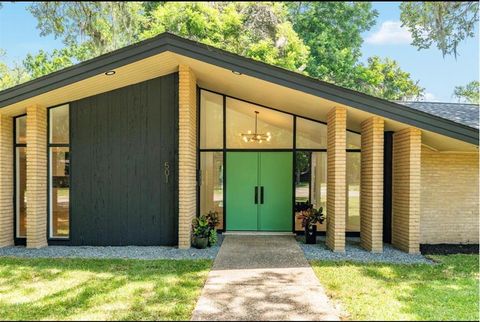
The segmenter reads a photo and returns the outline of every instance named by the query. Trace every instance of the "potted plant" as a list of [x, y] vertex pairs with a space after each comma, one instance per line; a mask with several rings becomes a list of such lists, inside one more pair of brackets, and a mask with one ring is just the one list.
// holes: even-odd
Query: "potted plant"
[[193, 246], [200, 249], [202, 249], [207, 248], [210, 235], [210, 228], [207, 217], [204, 215], [200, 215], [200, 216], [193, 219], [192, 227], [193, 235]]
[[313, 205], [306, 210], [303, 210], [299, 216], [302, 221], [302, 226], [305, 230], [305, 240], [306, 244], [316, 244], [317, 227], [316, 226], [317, 223], [322, 224], [325, 219], [323, 213], [323, 209], [321, 206], [318, 210], [313, 208]]
[[214, 211], [209, 211], [209, 212], [206, 216], [209, 227], [210, 228], [208, 242], [208, 246], [214, 246], [217, 242], [218, 238], [216, 228], [219, 222], [219, 219], [218, 212]]

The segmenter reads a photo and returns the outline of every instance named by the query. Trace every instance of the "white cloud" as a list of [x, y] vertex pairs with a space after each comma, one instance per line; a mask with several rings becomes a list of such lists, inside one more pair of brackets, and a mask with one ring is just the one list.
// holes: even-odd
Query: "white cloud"
[[366, 38], [366, 42], [372, 44], [410, 44], [412, 40], [411, 34], [406, 28], [401, 26], [401, 21], [384, 21], [381, 25], [379, 30]]

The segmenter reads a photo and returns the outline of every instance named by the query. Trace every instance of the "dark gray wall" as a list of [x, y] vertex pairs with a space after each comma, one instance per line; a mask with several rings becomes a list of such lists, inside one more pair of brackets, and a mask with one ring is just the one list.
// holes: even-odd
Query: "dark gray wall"
[[[70, 113], [71, 117], [71, 224], [69, 245], [174, 245], [178, 243], [178, 208], [177, 204], [178, 180], [177, 166], [178, 152], [178, 73], [162, 77], [84, 99], [71, 103]], [[167, 183], [165, 173], [165, 161], [169, 164], [170, 175]]]

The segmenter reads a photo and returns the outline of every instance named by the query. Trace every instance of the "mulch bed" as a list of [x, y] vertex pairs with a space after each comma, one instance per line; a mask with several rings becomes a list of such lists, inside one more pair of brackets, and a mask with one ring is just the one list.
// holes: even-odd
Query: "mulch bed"
[[420, 246], [420, 250], [423, 255], [440, 255], [461, 254], [479, 254], [479, 244], [422, 244]]

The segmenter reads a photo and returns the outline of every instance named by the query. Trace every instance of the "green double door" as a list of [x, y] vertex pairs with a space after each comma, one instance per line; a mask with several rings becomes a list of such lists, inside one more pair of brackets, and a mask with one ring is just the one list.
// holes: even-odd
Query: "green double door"
[[226, 165], [227, 175], [226, 180], [227, 186], [226, 205], [227, 209], [226, 216], [226, 229], [232, 231], [269, 231], [288, 232], [292, 231], [292, 172], [293, 152], [227, 152]]

